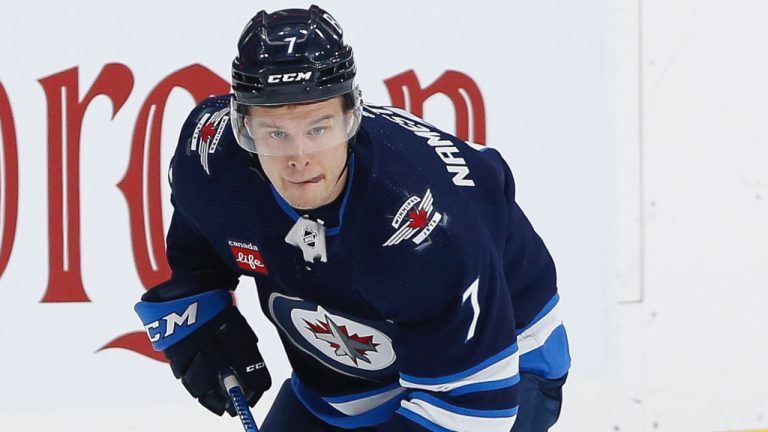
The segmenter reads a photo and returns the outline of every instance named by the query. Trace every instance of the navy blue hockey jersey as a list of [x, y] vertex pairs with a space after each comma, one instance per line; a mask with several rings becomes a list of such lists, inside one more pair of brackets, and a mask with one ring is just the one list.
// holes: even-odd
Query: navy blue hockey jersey
[[[175, 209], [167, 239], [168, 257], [174, 276], [205, 269], [217, 273], [225, 287], [242, 274], [255, 278], [262, 310], [277, 329], [294, 371], [292, 383], [297, 395], [310, 411], [330, 424], [349, 429], [378, 424], [381, 431], [510, 431], [517, 412], [517, 384], [520, 371], [555, 379], [566, 374], [570, 362], [564, 328], [558, 317], [555, 269], [549, 253], [515, 201], [515, 186], [510, 170], [497, 151], [487, 148], [477, 149], [401, 110], [365, 105], [362, 126], [351, 145], [347, 181], [338, 212], [338, 223], [325, 227], [325, 261], [307, 262], [300, 249], [286, 241], [286, 236], [303, 215], [289, 206], [264, 178], [250, 154], [238, 146], [229, 126], [229, 95], [207, 99], [191, 113], [184, 126], [171, 166], [172, 200]], [[304, 231], [302, 239], [313, 248], [321, 232]]]

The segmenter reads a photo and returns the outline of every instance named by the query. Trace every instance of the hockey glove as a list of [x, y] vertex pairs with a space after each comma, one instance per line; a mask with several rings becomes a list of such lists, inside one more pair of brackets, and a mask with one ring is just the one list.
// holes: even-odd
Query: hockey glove
[[180, 380], [189, 393], [205, 407], [220, 416], [225, 410], [232, 416], [237, 415], [222, 381], [222, 371], [232, 370], [240, 382], [249, 405], [253, 407], [261, 396], [271, 385], [271, 378], [257, 346], [258, 338], [232, 302], [231, 292], [227, 289], [203, 291], [202, 277], [193, 282], [168, 281], [147, 291], [135, 308], [143, 323], [155, 350], [163, 352], [169, 361], [175, 377]]

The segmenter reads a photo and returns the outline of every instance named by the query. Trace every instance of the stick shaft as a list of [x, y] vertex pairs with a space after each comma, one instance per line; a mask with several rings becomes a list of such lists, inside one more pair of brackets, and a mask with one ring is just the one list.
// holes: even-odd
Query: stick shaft
[[244, 428], [245, 432], [259, 432], [254, 418], [249, 407], [243, 391], [236, 377], [231, 372], [227, 372], [224, 376], [223, 381], [232, 402], [241, 421]]

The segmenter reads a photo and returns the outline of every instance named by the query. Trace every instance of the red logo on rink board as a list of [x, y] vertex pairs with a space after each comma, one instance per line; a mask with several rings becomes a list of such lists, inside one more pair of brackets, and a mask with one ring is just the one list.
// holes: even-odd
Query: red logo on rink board
[[235, 259], [240, 268], [247, 271], [267, 274], [267, 270], [264, 264], [262, 256], [257, 247], [249, 242], [240, 242], [229, 240], [228, 243]]

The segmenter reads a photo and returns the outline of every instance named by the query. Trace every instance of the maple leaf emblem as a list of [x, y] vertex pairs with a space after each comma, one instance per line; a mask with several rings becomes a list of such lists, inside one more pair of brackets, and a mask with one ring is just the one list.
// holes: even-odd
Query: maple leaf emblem
[[413, 228], [418, 229], [427, 226], [427, 218], [428, 214], [426, 210], [420, 209], [422, 210], [413, 210], [407, 213], [411, 219], [408, 225], [409, 228]]
[[304, 320], [307, 327], [317, 338], [326, 342], [334, 349], [337, 356], [348, 356], [356, 366], [360, 360], [370, 364], [372, 362], [366, 357], [367, 352], [378, 352], [376, 348], [379, 344], [373, 342], [373, 336], [360, 336], [356, 334], [350, 335], [345, 325], [338, 325], [326, 315], [326, 322], [320, 321], [314, 323]]
[[429, 188], [423, 197], [411, 196], [404, 202], [394, 216], [391, 224], [397, 231], [393, 234], [381, 245], [385, 247], [395, 245], [405, 240], [411, 239], [414, 243], [418, 245], [422, 243], [438, 225], [443, 217], [442, 213], [435, 211], [433, 206], [434, 198]]
[[201, 134], [201, 140], [204, 141], [208, 141], [216, 132], [216, 130], [213, 124], [209, 123], [202, 127], [200, 134]]

